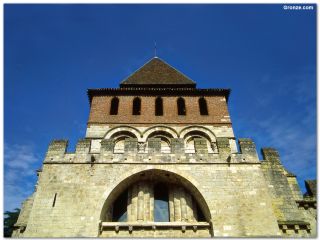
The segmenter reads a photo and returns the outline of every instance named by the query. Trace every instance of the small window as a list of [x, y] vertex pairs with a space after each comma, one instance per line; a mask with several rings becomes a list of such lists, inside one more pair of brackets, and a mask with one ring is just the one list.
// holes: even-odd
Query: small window
[[118, 113], [119, 99], [116, 97], [115, 97], [111, 100], [110, 115], [117, 115]]
[[133, 104], [133, 110], [132, 114], [135, 115], [140, 115], [141, 113], [141, 99], [137, 97], [135, 99], [134, 97]]
[[178, 111], [178, 115], [186, 115], [186, 114], [185, 100], [184, 99], [180, 97], [180, 99], [179, 97], [177, 101]]
[[199, 104], [200, 114], [203, 115], [208, 115], [208, 112], [207, 103], [205, 99], [206, 98], [201, 97], [203, 98], [199, 98]]
[[163, 114], [163, 101], [161, 97], [157, 97], [155, 101], [155, 115], [158, 116], [162, 116]]

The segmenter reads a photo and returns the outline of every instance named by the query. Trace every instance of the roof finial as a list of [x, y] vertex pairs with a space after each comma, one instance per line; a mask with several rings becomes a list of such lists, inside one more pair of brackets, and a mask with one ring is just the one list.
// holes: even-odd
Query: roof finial
[[157, 58], [157, 52], [156, 41], [154, 41], [154, 57]]

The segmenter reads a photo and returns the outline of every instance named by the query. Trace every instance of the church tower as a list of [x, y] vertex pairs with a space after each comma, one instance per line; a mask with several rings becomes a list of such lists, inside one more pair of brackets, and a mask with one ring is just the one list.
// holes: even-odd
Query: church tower
[[34, 194], [24, 202], [13, 236], [18, 237], [152, 237], [249, 237], [316, 236], [316, 196], [302, 197], [295, 175], [286, 170], [281, 163], [278, 152], [272, 148], [262, 148], [263, 159], [259, 160], [254, 142], [247, 138], [239, 138], [236, 143], [228, 108], [229, 89], [198, 89], [195, 82], [158, 57], [154, 57], [122, 82], [119, 88], [88, 89], [90, 112], [87, 124], [86, 136], [77, 143], [76, 150], [72, 153], [67, 151], [68, 140], [55, 140], [50, 143], [42, 168], [38, 173], [38, 181]]

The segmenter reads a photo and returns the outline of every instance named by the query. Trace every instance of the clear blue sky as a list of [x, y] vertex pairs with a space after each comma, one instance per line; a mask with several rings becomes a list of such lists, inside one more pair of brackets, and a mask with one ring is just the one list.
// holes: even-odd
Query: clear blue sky
[[51, 139], [69, 139], [69, 150], [74, 151], [77, 140], [84, 137], [89, 108], [86, 88], [118, 87], [118, 83], [150, 59], [153, 55], [154, 40], [157, 40], [158, 56], [197, 82], [198, 88], [231, 88], [229, 108], [236, 137], [251, 137], [255, 142], [260, 153], [260, 147], [276, 147], [279, 151], [284, 165], [298, 176], [300, 187], [304, 186], [303, 180], [316, 178], [316, 10], [283, 10], [282, 4], [264, 5], [82, 5], [14, 5], [6, 4], [4, 10], [4, 131], [5, 154], [4, 171], [4, 210], [10, 210], [20, 206], [21, 201], [33, 192], [36, 179], [36, 169], [40, 168]]

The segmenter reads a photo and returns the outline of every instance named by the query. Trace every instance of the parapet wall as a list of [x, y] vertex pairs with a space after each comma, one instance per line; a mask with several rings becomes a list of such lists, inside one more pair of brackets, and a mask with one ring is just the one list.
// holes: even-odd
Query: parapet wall
[[89, 139], [82, 139], [78, 141], [75, 152], [71, 153], [67, 153], [68, 141], [66, 140], [55, 140], [50, 143], [44, 162], [45, 163], [88, 163], [92, 164], [99, 163], [117, 163], [121, 162], [134, 163], [204, 163], [226, 163], [230, 164], [235, 163], [259, 163], [259, 161], [254, 142], [250, 139], [239, 139], [240, 152], [236, 153], [231, 153], [230, 143], [228, 138], [216, 138], [216, 148], [214, 153], [209, 153], [206, 149], [206, 144], [201, 142], [200, 138], [195, 144], [195, 153], [185, 153], [184, 140], [180, 138], [175, 138], [171, 139], [170, 152], [166, 153], [161, 152], [158, 140], [150, 138], [148, 144], [148, 150], [143, 143], [139, 143], [136, 139], [127, 139], [124, 144], [124, 153], [114, 153], [114, 143], [113, 139], [101, 139], [99, 151], [91, 152], [91, 144], [93, 140]]

